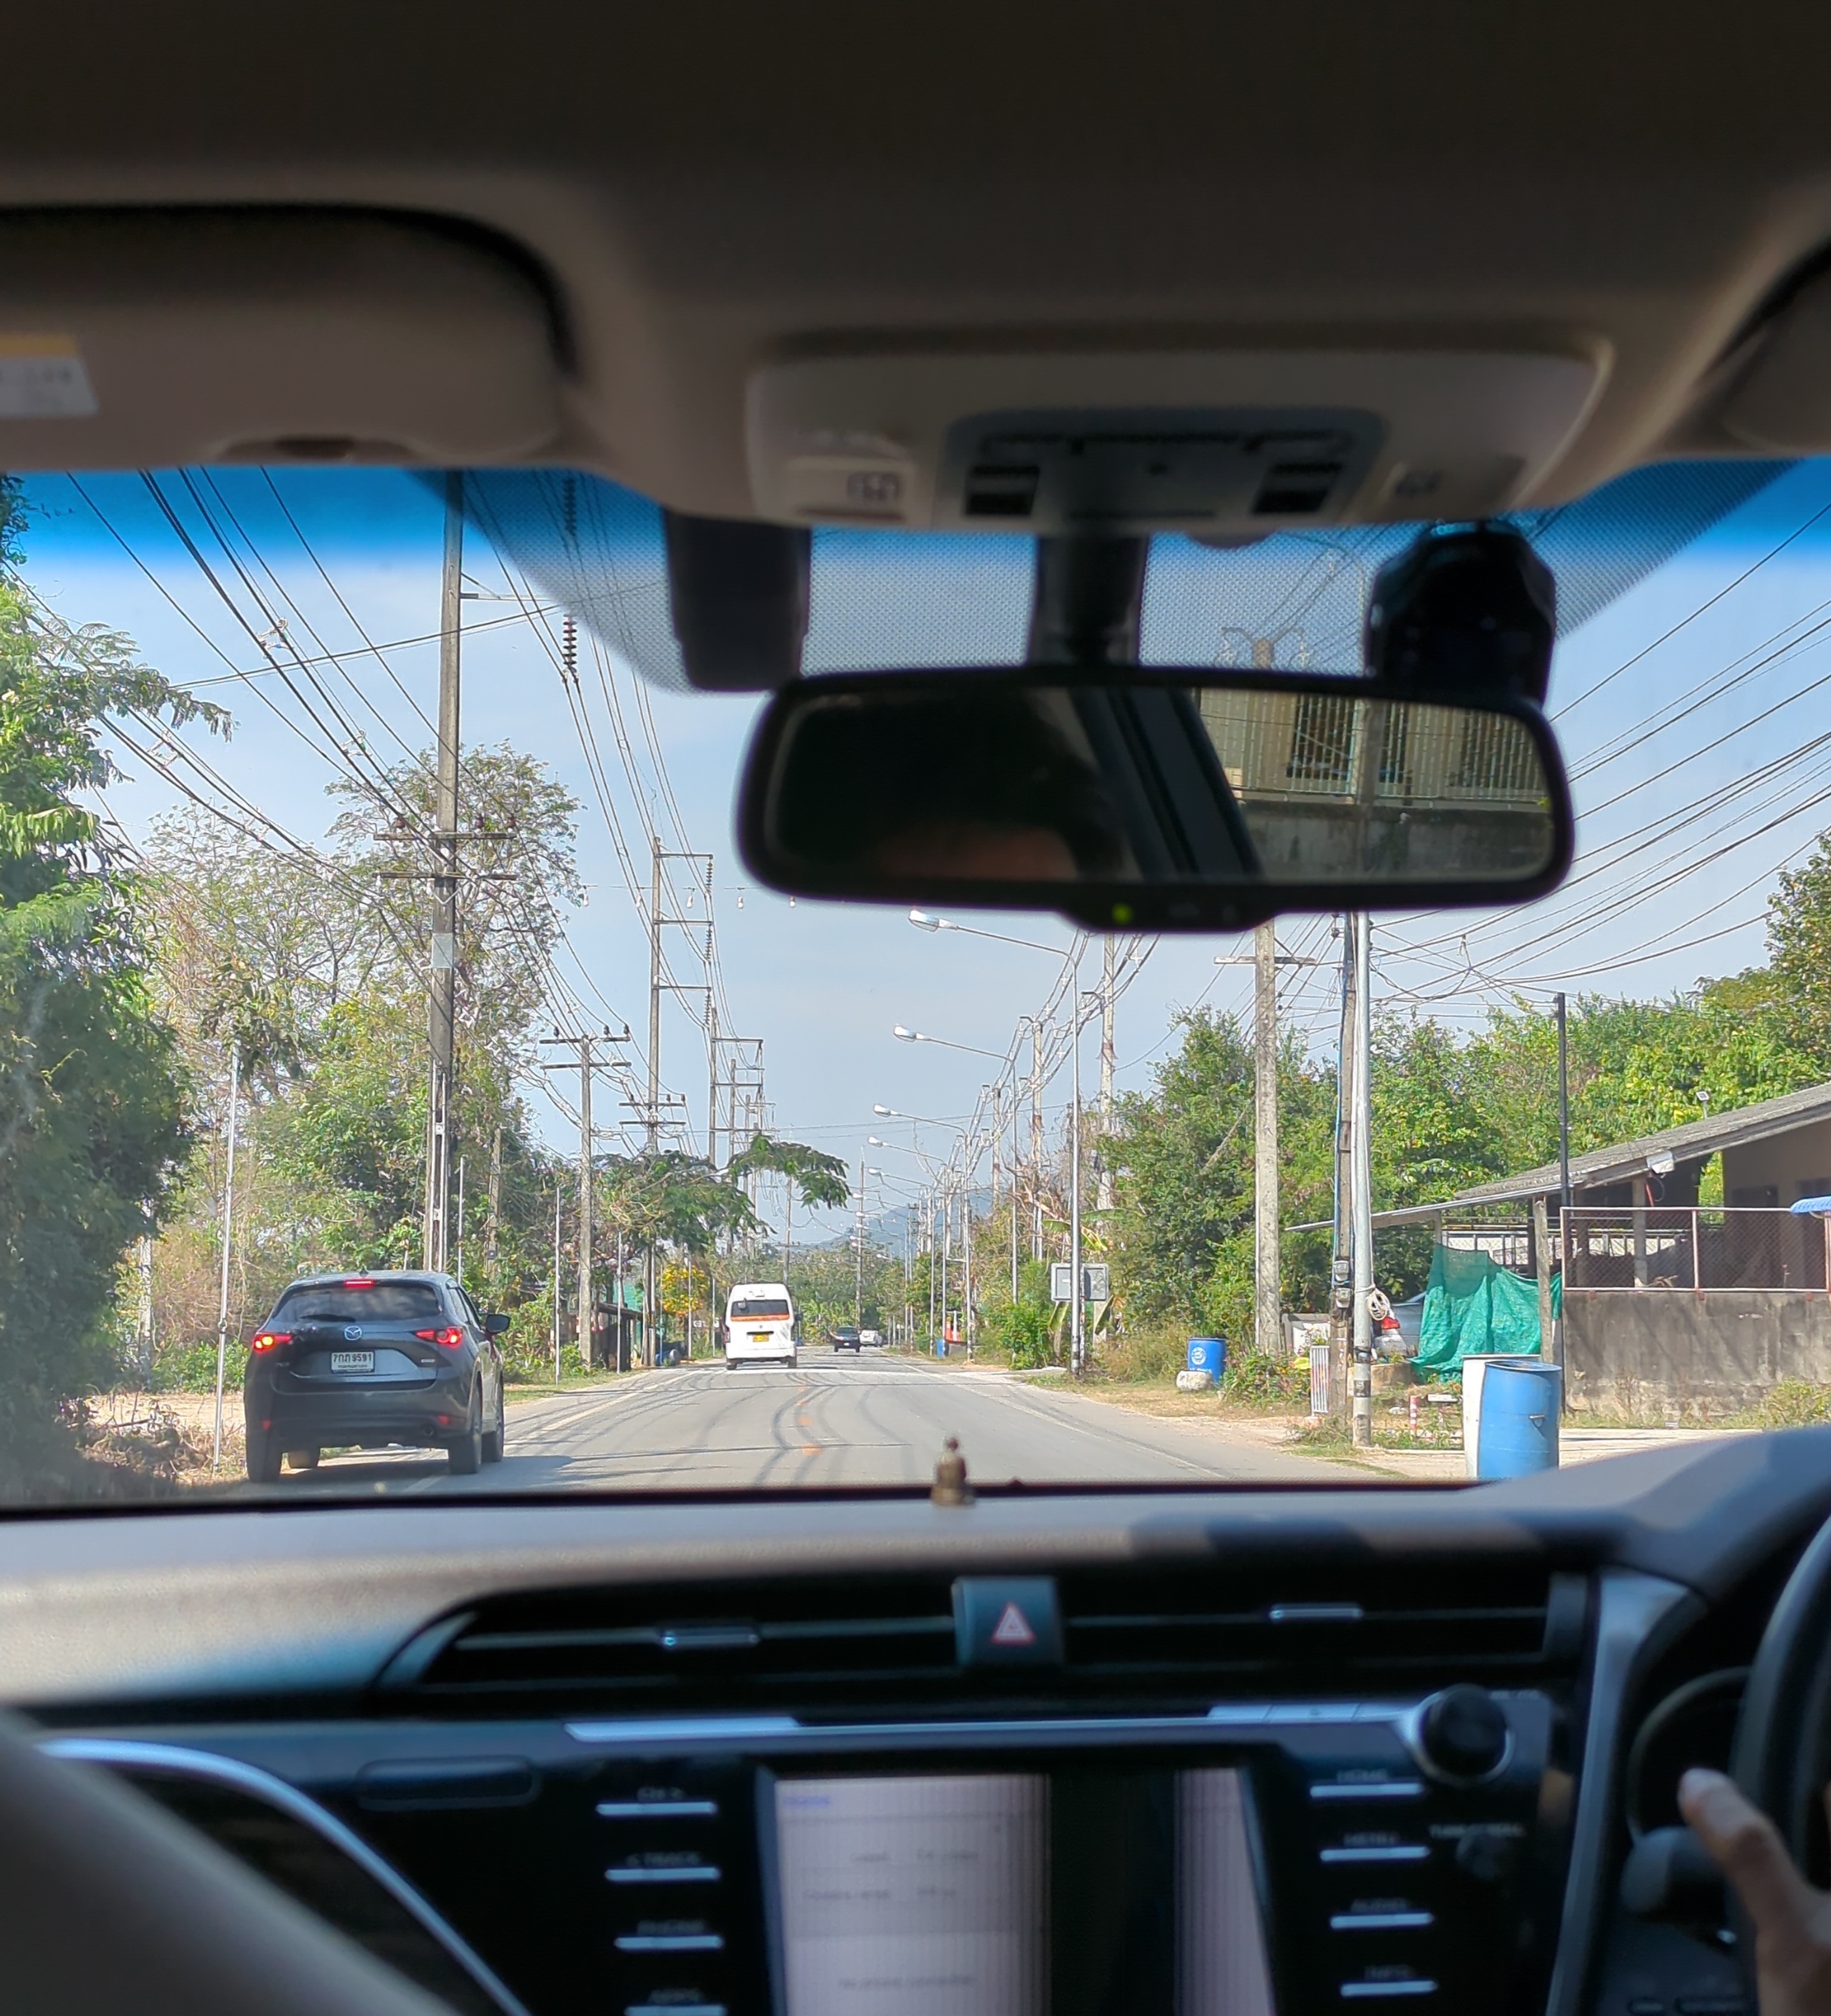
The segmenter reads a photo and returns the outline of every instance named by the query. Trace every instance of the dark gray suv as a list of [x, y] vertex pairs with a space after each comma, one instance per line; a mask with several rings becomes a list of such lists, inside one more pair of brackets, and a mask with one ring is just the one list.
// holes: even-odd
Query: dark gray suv
[[465, 1475], [501, 1458], [504, 1443], [503, 1364], [496, 1339], [509, 1327], [506, 1316], [481, 1313], [456, 1280], [428, 1273], [387, 1272], [367, 1275], [312, 1275], [290, 1283], [251, 1341], [244, 1384], [248, 1478], [255, 1483], [277, 1482], [283, 1457], [295, 1469], [313, 1469], [325, 1447], [439, 1446], [447, 1450], [452, 1471]]

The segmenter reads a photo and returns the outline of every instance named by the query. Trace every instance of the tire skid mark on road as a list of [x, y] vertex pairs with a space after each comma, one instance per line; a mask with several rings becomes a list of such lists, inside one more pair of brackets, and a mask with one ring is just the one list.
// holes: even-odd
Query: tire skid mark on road
[[780, 1490], [861, 1482], [920, 1487], [946, 1434], [959, 1435], [977, 1478], [989, 1483], [1022, 1477], [1033, 1484], [1179, 1477], [1208, 1482], [1292, 1478], [1311, 1467], [1270, 1450], [1222, 1446], [1206, 1462], [1178, 1435], [1182, 1449], [1161, 1446], [1132, 1418], [1081, 1395], [1041, 1390], [985, 1368], [971, 1378], [916, 1360], [870, 1361], [730, 1373], [715, 1361], [648, 1375], [615, 1392], [564, 1396], [568, 1405], [535, 1402], [540, 1415], [510, 1442], [510, 1461], [474, 1479], [449, 1481], [442, 1469], [405, 1487], [415, 1495], [457, 1489], [573, 1489], [602, 1493], [669, 1485]]

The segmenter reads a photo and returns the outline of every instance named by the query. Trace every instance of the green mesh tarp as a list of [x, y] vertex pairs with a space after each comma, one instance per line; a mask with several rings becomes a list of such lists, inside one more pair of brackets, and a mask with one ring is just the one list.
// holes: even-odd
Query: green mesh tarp
[[[1541, 1348], [1537, 1283], [1499, 1266], [1485, 1254], [1435, 1246], [1420, 1327], [1420, 1347], [1415, 1362], [1419, 1371], [1457, 1377], [1465, 1355], [1488, 1353], [1537, 1354]], [[1561, 1274], [1552, 1279], [1552, 1299], [1554, 1319], [1561, 1309]]]

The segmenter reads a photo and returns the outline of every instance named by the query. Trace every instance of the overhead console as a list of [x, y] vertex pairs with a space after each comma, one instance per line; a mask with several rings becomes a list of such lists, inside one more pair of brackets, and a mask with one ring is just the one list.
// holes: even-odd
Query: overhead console
[[1296, 349], [958, 353], [939, 350], [804, 356], [766, 365], [750, 380], [747, 433], [753, 501], [760, 515], [780, 521], [1095, 535], [1180, 531], [1225, 542], [1306, 524], [1479, 517], [1530, 500], [1572, 439], [1606, 375], [1601, 358], [1508, 351]]

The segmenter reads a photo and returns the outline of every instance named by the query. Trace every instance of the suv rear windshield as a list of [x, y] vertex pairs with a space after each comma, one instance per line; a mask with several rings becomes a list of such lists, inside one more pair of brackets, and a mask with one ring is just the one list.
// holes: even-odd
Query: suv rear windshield
[[734, 1320], [750, 1320], [789, 1318], [792, 1313], [789, 1302], [785, 1298], [747, 1298], [733, 1301], [730, 1306], [730, 1318]]
[[427, 1283], [379, 1282], [370, 1287], [355, 1288], [336, 1283], [294, 1287], [284, 1294], [272, 1320], [276, 1327], [287, 1323], [378, 1323], [444, 1318], [436, 1290]]

